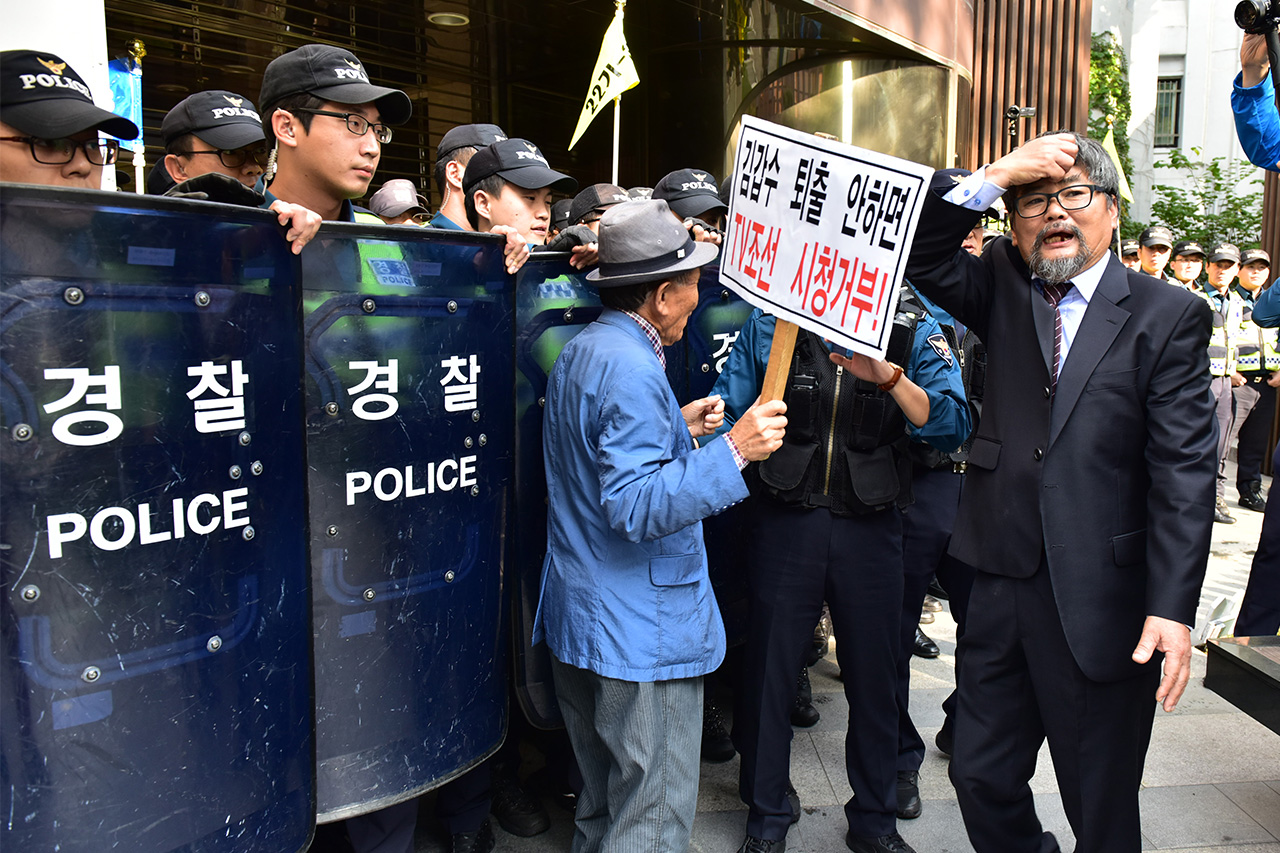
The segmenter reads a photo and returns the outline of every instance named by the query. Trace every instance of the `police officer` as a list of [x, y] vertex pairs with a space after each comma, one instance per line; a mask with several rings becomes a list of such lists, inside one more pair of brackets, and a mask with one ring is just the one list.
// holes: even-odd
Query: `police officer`
[[369, 210], [389, 225], [425, 225], [429, 215], [427, 211], [427, 201], [418, 191], [417, 187], [412, 181], [405, 179], [394, 179], [387, 182], [369, 198]]
[[[740, 794], [749, 807], [743, 853], [781, 853], [796, 810], [788, 798], [792, 709], [797, 675], [825, 599], [829, 604], [850, 711], [845, 763], [854, 796], [846, 805], [849, 847], [855, 851], [911, 851], [896, 831], [897, 663], [903, 590], [902, 521], [895, 507], [910, 503], [909, 436], [923, 438], [948, 451], [958, 447], [970, 429], [956, 360], [947, 361], [934, 344], [941, 330], [933, 319], [908, 308], [898, 313], [887, 360], [837, 354], [814, 333], [799, 331], [785, 395], [788, 423], [783, 448], [747, 471], [753, 497], [748, 512], [750, 623], [733, 739], [741, 755]], [[759, 395], [775, 328], [775, 318], [756, 310], [744, 326], [713, 392], [724, 397], [726, 427], [749, 408]]]
[[1276, 401], [1275, 387], [1280, 385], [1280, 353], [1277, 349], [1277, 330], [1259, 327], [1252, 319], [1253, 307], [1269, 276], [1269, 254], [1261, 249], [1250, 249], [1242, 252], [1239, 282], [1233, 289], [1242, 301], [1242, 316], [1236, 339], [1236, 385], [1234, 389], [1235, 417], [1230, 444], [1237, 445], [1237, 472], [1236, 481], [1240, 506], [1258, 512], [1266, 510], [1261, 488], [1261, 464], [1266, 452]]
[[27, 50], [0, 51], [0, 180], [17, 183], [101, 189], [102, 167], [113, 164], [118, 156], [118, 141], [98, 138], [100, 130], [123, 139], [134, 139], [139, 130], [130, 120], [95, 106], [89, 89], [79, 74], [56, 54]]
[[1140, 234], [1138, 254], [1142, 271], [1149, 275], [1168, 281], [1165, 268], [1170, 258], [1174, 241], [1172, 231], [1164, 225], [1154, 225], [1147, 228]]
[[1205, 253], [1200, 243], [1192, 240], [1179, 241], [1174, 247], [1172, 261], [1169, 267], [1173, 273], [1173, 283], [1177, 283], [1186, 289], [1194, 291], [1201, 287], [1200, 277], [1204, 267]]
[[1137, 271], [1141, 269], [1141, 262], [1139, 256], [1139, 241], [1132, 239], [1121, 240], [1120, 249], [1121, 259], [1123, 264], [1128, 268], [1132, 270]]
[[727, 212], [727, 205], [720, 197], [720, 189], [714, 175], [704, 170], [685, 168], [668, 173], [653, 188], [652, 197], [667, 201], [672, 213], [684, 223], [697, 242], [711, 242], [720, 246], [723, 236], [724, 216]]
[[[255, 187], [263, 174], [269, 155], [260, 117], [253, 103], [242, 95], [222, 90], [209, 90], [196, 93], [182, 100], [166, 114], [161, 126], [161, 134], [166, 150], [162, 171], [170, 186], [214, 171], [234, 178], [250, 188]], [[149, 179], [148, 190], [154, 190]]]
[[463, 185], [463, 177], [467, 165], [476, 152], [495, 142], [507, 139], [507, 134], [497, 125], [480, 123], [456, 126], [445, 133], [437, 147], [434, 179], [441, 196], [441, 204], [430, 223], [432, 227], [468, 231], [472, 230], [465, 212]]
[[1234, 409], [1232, 387], [1244, 381], [1236, 379], [1235, 338], [1242, 323], [1243, 309], [1241, 298], [1232, 290], [1231, 285], [1237, 274], [1240, 256], [1237, 246], [1224, 242], [1213, 246], [1208, 257], [1208, 279], [1204, 286], [1193, 291], [1209, 304], [1213, 312], [1213, 327], [1208, 350], [1212, 380], [1211, 389], [1217, 402], [1216, 413], [1219, 431], [1218, 454], [1219, 464], [1217, 477], [1214, 520], [1219, 523], [1230, 524], [1235, 523], [1225, 504], [1225, 467]]

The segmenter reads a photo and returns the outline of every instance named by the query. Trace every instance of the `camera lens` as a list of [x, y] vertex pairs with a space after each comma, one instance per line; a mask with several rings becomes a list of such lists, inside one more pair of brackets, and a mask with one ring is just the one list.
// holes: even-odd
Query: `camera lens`
[[1268, 20], [1270, 0], [1242, 0], [1235, 6], [1234, 17], [1236, 24], [1247, 33], [1256, 34], [1264, 34], [1271, 28]]

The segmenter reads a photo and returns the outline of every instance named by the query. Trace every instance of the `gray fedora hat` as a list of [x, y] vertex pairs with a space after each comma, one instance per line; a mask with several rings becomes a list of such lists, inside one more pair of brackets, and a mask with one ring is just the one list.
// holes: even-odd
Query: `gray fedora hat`
[[588, 273], [586, 278], [598, 287], [613, 287], [665, 280], [678, 273], [699, 268], [716, 258], [720, 249], [712, 243], [695, 242], [681, 222], [672, 216], [666, 201], [658, 199], [625, 201], [608, 209], [600, 220], [598, 249], [599, 259], [597, 268]]

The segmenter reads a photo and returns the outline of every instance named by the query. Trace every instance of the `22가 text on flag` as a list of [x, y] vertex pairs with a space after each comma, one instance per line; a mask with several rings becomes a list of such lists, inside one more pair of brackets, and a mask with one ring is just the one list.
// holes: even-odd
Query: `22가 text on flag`
[[722, 249], [721, 282], [753, 305], [858, 352], [882, 359], [886, 350], [906, 260], [933, 168], [797, 131], [748, 116], [743, 121], [735, 156], [726, 244]]

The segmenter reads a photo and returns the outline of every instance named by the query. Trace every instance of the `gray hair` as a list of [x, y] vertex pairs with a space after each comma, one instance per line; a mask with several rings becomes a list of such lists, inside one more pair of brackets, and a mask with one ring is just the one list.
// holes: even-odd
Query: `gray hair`
[[1036, 138], [1055, 135], [1071, 135], [1079, 146], [1074, 165], [1083, 170], [1089, 177], [1092, 183], [1102, 188], [1104, 192], [1114, 198], [1118, 196], [1119, 184], [1119, 176], [1115, 165], [1110, 156], [1099, 142], [1077, 132], [1063, 129], [1041, 133]]

